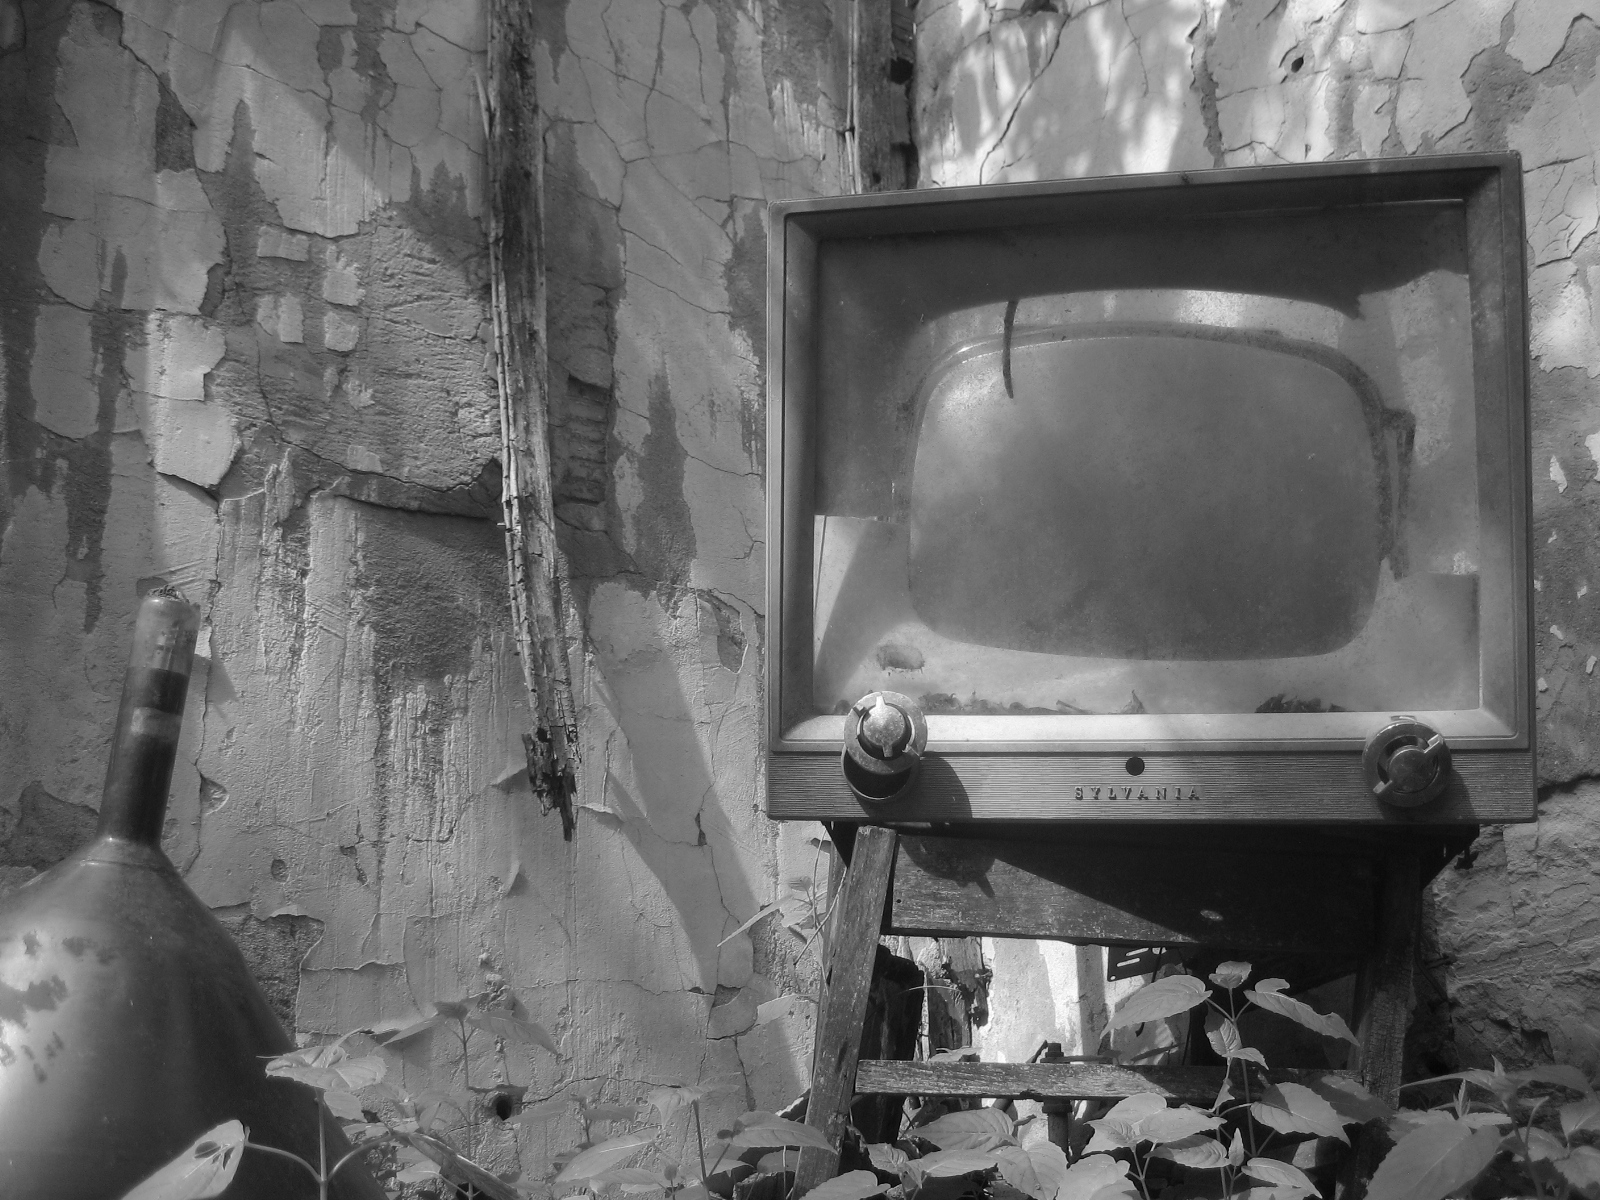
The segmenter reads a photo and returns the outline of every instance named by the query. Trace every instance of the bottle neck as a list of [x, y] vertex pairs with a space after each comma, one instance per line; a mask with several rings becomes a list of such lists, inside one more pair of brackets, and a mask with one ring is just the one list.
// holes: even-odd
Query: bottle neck
[[198, 612], [173, 591], [162, 588], [145, 595], [136, 620], [133, 649], [125, 679], [102, 800], [98, 834], [159, 845], [186, 697], [198, 624]]

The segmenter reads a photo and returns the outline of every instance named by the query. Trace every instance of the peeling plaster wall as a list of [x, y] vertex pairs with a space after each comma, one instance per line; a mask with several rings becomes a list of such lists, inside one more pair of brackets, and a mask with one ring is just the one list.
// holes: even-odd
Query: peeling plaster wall
[[[577, 837], [570, 845], [531, 801], [519, 746], [528, 717], [508, 630], [498, 518], [497, 424], [487, 340], [482, 128], [473, 78], [484, 73], [484, 13], [474, 0], [0, 0], [0, 480], [0, 889], [24, 882], [90, 834], [138, 592], [173, 582], [203, 607], [204, 624], [163, 844], [196, 891], [236, 932], [279, 1013], [304, 1035], [335, 1034], [470, 992], [508, 993], [561, 1042], [564, 1056], [480, 1053], [473, 1079], [529, 1084], [532, 1105], [579, 1083], [626, 1101], [663, 1082], [728, 1084], [716, 1108], [781, 1107], [804, 1087], [813, 1015], [806, 1004], [761, 1005], [813, 985], [815, 957], [775, 922], [728, 936], [783, 888], [807, 885], [822, 860], [812, 829], [774, 826], [761, 815], [765, 200], [841, 190], [845, 22], [829, 0], [622, 0], [540, 4], [556, 495], [588, 641], [578, 685], [586, 738]], [[489, 1133], [492, 1165], [533, 1172], [579, 1138], [572, 1104], [560, 1101]], [[392, 1061], [403, 1081], [445, 1080], [451, 1047], [420, 1039]]]
[[[1475, 1063], [1561, 1057], [1591, 1060], [1600, 1050], [1577, 1026], [1600, 1023], [1600, 934], [1589, 915], [1597, 889], [1600, 685], [1594, 673], [1600, 645], [1600, 359], [1600, 196], [1595, 159], [1600, 142], [1600, 5], [1578, 0], [938, 0], [921, 0], [917, 9], [917, 123], [924, 185], [942, 186], [1100, 174], [1438, 152], [1517, 150], [1525, 165], [1532, 312], [1536, 608], [1541, 814], [1538, 824], [1486, 830], [1474, 852], [1434, 883], [1428, 904], [1429, 971], [1418, 985], [1425, 1073], [1448, 1069], [1456, 1057]], [[1046, 1036], [1075, 1037], [1080, 991], [1095, 999], [1096, 980], [1083, 987], [1071, 947], [1000, 947], [993, 992], [996, 1019], [989, 1038], [1002, 1053], [1026, 1055]], [[1055, 1005], [1038, 1006], [1039, 987], [1054, 986]]]

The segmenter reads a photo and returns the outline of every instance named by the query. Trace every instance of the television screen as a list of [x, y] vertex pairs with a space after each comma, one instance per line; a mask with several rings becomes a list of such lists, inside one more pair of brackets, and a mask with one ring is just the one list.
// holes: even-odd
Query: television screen
[[[1437, 821], [1531, 816], [1527, 627], [1527, 480], [1519, 177], [1501, 156], [1203, 173], [1176, 185], [1149, 177], [775, 205], [773, 250], [780, 271], [773, 495], [778, 659], [769, 701], [774, 815], [846, 815], [863, 804], [840, 778], [820, 794], [790, 796], [792, 782], [819, 789], [818, 755], [837, 754], [846, 713], [878, 690], [908, 696], [928, 717], [927, 775], [894, 810], [896, 817], [1275, 818], [1260, 789], [1312, 786], [1331, 800], [1290, 793], [1277, 806], [1285, 819], [1418, 819], [1376, 800], [1360, 774], [1366, 741], [1400, 716], [1415, 718], [1450, 743], [1458, 783], [1422, 814]], [[1155, 775], [1206, 776], [1212, 794], [1179, 811], [1129, 802], [1105, 812], [1077, 803], [1078, 782], [1136, 760]], [[1497, 756], [1500, 774], [1471, 787], [1475, 749]], [[1338, 804], [1333, 775], [1356, 784]]]

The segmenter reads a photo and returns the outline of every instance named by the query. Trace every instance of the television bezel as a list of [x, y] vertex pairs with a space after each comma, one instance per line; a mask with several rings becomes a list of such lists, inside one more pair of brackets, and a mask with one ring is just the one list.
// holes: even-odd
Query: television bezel
[[[773, 817], [896, 820], [1175, 820], [1209, 819], [1444, 823], [1532, 819], [1535, 800], [1527, 301], [1521, 162], [1517, 154], [1473, 154], [1241, 168], [787, 200], [769, 204], [768, 414], [767, 809]], [[1509, 562], [1509, 576], [1480, 626], [1480, 675], [1485, 702], [1478, 710], [1409, 714], [1445, 729], [1457, 767], [1445, 797], [1415, 811], [1379, 804], [1361, 780], [1360, 750], [1379, 723], [1371, 714], [1222, 714], [1179, 716], [932, 716], [922, 781], [909, 798], [888, 805], [864, 804], [851, 793], [838, 767], [840, 717], [812, 715], [797, 723], [784, 714], [785, 680], [809, 678], [814, 639], [810, 623], [819, 244], [829, 239], [969, 231], [1055, 222], [1301, 211], [1410, 201], [1457, 202], [1465, 208], [1476, 400], [1481, 536], [1496, 548], [1484, 558]]]

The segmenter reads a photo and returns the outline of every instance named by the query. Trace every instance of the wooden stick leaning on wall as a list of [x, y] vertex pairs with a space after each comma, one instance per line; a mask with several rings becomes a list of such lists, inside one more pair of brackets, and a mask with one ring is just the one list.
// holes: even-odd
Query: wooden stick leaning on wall
[[491, 0], [488, 16], [488, 89], [479, 84], [487, 156], [491, 299], [501, 435], [502, 515], [513, 626], [531, 708], [531, 729], [523, 734], [530, 784], [544, 811], [559, 810], [565, 839], [573, 837], [579, 742], [567, 647], [567, 631], [572, 610], [568, 580], [555, 535], [551, 476], [542, 235], [542, 141], [533, 75], [532, 6], [512, 0]]
[[821, 994], [806, 1123], [823, 1132], [835, 1148], [831, 1152], [812, 1147], [803, 1148], [796, 1171], [793, 1195], [800, 1196], [837, 1172], [839, 1143], [845, 1133], [854, 1086], [862, 1029], [895, 853], [896, 835], [891, 829], [865, 825], [857, 831], [852, 856], [835, 907], [833, 938]]

